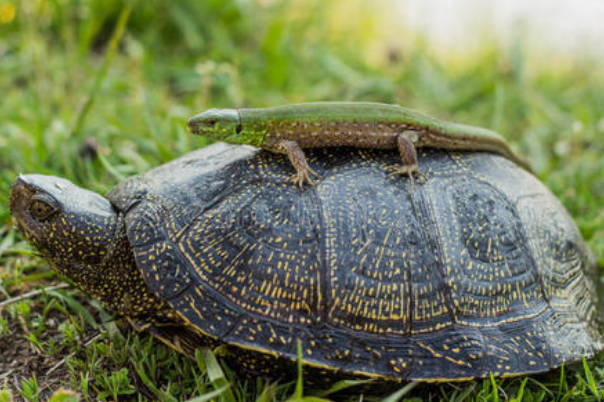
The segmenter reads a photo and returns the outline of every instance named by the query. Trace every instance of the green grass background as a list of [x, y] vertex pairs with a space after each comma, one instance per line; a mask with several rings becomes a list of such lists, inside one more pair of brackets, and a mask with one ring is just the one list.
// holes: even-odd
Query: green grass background
[[[508, 138], [516, 151], [530, 161], [540, 179], [557, 195], [576, 221], [601, 265], [604, 261], [604, 63], [579, 56], [552, 55], [519, 41], [504, 46], [485, 32], [482, 47], [450, 53], [434, 47], [393, 19], [388, 1], [352, 0], [191, 0], [159, 1], [85, 0], [0, 0], [0, 301], [56, 281], [54, 275], [11, 228], [7, 197], [16, 174], [33, 172], [63, 176], [90, 189], [104, 193], [123, 178], [144, 171], [210, 142], [186, 133], [185, 119], [208, 107], [256, 107], [317, 100], [367, 100], [396, 103], [451, 120], [492, 128]], [[59, 359], [68, 357], [69, 374], [64, 385], [77, 390], [84, 399], [139, 400], [136, 383], [152, 389], [148, 393], [162, 400], [184, 400], [214, 391], [214, 400], [279, 400], [300, 396], [292, 388], [261, 385], [255, 390], [243, 380], [231, 379], [232, 388], [218, 393], [227, 382], [209, 354], [193, 362], [182, 359], [147, 337], [129, 334], [125, 337], [99, 317], [98, 306], [81, 302], [77, 292], [71, 290], [48, 293], [0, 310], [0, 337], [25, 336], [42, 352]], [[604, 396], [601, 380], [604, 364], [594, 362], [587, 369], [580, 367], [538, 378], [489, 381], [414, 389], [406, 398], [491, 401], [587, 400]], [[43, 375], [1, 385], [21, 399], [55, 391], [57, 384], [45, 386]], [[54, 347], [45, 340], [45, 318], [56, 313], [68, 328]], [[102, 334], [86, 351], [80, 338], [90, 326]], [[18, 318], [26, 317], [25, 333], [13, 333], [7, 329]], [[63, 343], [72, 342], [77, 354], [69, 357]], [[352, 395], [350, 400], [371, 400], [371, 396]], [[160, 376], [148, 374], [162, 367]], [[207, 375], [209, 363], [215, 375]]]

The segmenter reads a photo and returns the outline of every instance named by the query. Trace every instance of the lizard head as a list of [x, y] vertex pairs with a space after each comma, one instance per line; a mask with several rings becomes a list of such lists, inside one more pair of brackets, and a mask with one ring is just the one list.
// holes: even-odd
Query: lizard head
[[202, 135], [217, 141], [223, 141], [233, 143], [242, 143], [236, 139], [242, 134], [243, 126], [242, 128], [241, 119], [239, 113], [236, 109], [210, 109], [191, 118], [188, 122], [189, 129], [192, 133]]

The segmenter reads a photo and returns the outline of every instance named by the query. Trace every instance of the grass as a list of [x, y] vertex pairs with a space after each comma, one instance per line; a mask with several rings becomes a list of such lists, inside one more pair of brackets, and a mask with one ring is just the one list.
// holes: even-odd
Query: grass
[[[594, 60], [546, 56], [542, 49], [527, 49], [521, 42], [507, 48], [487, 39], [481, 49], [465, 54], [447, 54], [424, 43], [421, 38], [392, 23], [387, 8], [364, 0], [306, 1], [183, 0], [154, 2], [109, 0], [0, 0], [0, 303], [62, 282], [11, 227], [7, 196], [16, 174], [34, 172], [63, 176], [94, 191], [105, 192], [123, 178], [144, 171], [208, 143], [187, 133], [184, 124], [189, 116], [208, 107], [262, 106], [316, 100], [370, 100], [398, 103], [453, 120], [490, 127], [505, 134], [519, 153], [526, 156], [539, 176], [569, 210], [602, 266], [604, 257], [604, 68]], [[333, 398], [324, 391], [302, 388], [302, 383], [275, 384], [237, 378], [225, 367], [220, 366], [212, 353], [200, 353], [195, 361], [181, 357], [150, 337], [131, 332], [107, 315], [99, 305], [74, 289], [45, 290], [0, 308], [0, 401], [19, 400], [79, 400], [306, 401]], [[417, 387], [394, 395], [360, 395], [349, 389], [348, 400], [537, 401], [601, 400], [604, 396], [604, 361], [599, 359], [534, 377]]]

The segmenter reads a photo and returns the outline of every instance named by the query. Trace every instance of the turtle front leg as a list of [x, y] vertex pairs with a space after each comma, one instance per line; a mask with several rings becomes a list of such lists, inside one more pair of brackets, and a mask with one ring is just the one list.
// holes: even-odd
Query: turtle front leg
[[308, 182], [311, 186], [315, 184], [309, 175], [313, 175], [316, 177], [320, 177], [317, 173], [309, 167], [302, 149], [296, 141], [288, 140], [280, 140], [273, 150], [279, 153], [286, 154], [296, 170], [296, 174], [294, 174], [292, 178], [293, 182], [301, 188], [303, 188], [305, 182]]
[[414, 174], [425, 180], [425, 175], [419, 171], [417, 156], [417, 152], [414, 144], [417, 140], [418, 136], [416, 132], [412, 131], [404, 131], [397, 136], [397, 145], [402, 161], [402, 165], [396, 165], [391, 167], [392, 173], [389, 174], [389, 177], [400, 175], [405, 175], [409, 177], [410, 181], [410, 192], [412, 195], [414, 188]]

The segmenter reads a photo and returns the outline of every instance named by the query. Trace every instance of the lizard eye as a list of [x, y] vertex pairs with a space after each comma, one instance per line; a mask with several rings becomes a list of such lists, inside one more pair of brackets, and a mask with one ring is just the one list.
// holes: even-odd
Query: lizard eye
[[217, 119], [209, 119], [206, 121], [207, 125], [212, 127], [216, 125], [217, 123]]
[[47, 219], [57, 211], [57, 209], [50, 201], [39, 198], [34, 198], [30, 205], [29, 210], [32, 216], [39, 221], [43, 221]]

